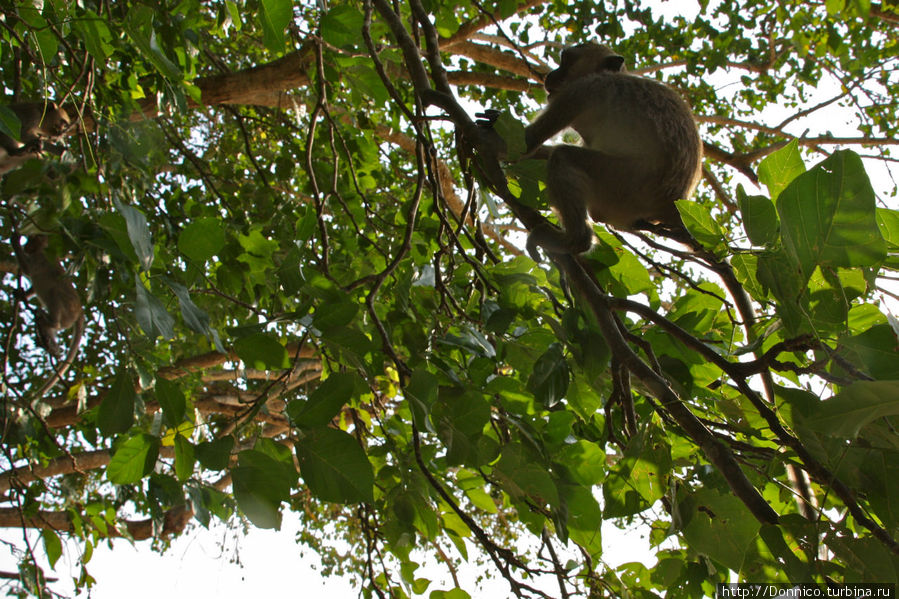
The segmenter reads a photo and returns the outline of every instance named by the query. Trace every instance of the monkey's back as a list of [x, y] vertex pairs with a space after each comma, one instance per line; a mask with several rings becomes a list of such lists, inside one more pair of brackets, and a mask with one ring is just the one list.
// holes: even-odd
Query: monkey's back
[[670, 201], [687, 197], [696, 185], [701, 172], [702, 145], [692, 112], [684, 99], [673, 89], [657, 81], [640, 76], [619, 72], [601, 72], [578, 80], [574, 84], [578, 89], [575, 94], [590, 98], [589, 107], [573, 120], [572, 126], [583, 138], [585, 146], [614, 155], [640, 160], [657, 180], [659, 191]]
[[44, 255], [43, 246], [40, 246], [27, 255], [27, 260], [22, 266], [25, 273], [31, 281], [34, 292], [40, 301], [46, 308], [51, 320], [50, 324], [55, 328], [68, 328], [81, 316], [83, 311], [80, 299], [73, 284], [60, 264], [50, 260]]

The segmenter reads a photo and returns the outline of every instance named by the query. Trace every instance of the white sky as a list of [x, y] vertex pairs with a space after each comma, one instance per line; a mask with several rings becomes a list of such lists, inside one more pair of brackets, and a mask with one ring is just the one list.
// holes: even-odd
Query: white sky
[[[93, 589], [76, 596], [94, 599], [148, 599], [194, 597], [214, 597], [218, 599], [252, 599], [256, 597], [291, 597], [341, 599], [357, 599], [351, 580], [342, 577], [322, 578], [316, 569], [320, 562], [314, 552], [294, 542], [300, 521], [295, 514], [285, 513], [281, 531], [250, 528], [245, 535], [220, 523], [208, 531], [193, 522], [193, 529], [173, 542], [172, 546], [162, 555], [153, 551], [148, 541], [132, 544], [124, 539], [116, 539], [110, 548], [105, 542], [95, 550], [87, 569], [97, 582]], [[631, 561], [655, 562], [644, 534], [634, 530], [624, 533], [605, 523], [603, 529], [604, 560], [612, 567]], [[67, 597], [75, 596], [71, 577], [79, 575], [77, 545], [72, 542], [58, 563], [55, 572], [49, 571], [40, 541], [35, 546], [39, 562], [48, 577], [60, 578], [48, 586], [55, 592]], [[508, 595], [508, 583], [496, 577], [483, 586], [483, 593], [476, 593], [475, 579], [481, 572], [470, 567], [459, 570], [462, 587], [474, 596], [504, 597]], [[431, 567], [416, 574], [434, 581], [424, 596], [433, 590], [453, 588], [445, 567]], [[4, 546], [0, 546], [0, 571], [16, 572], [16, 561]], [[2, 541], [21, 541], [21, 531], [0, 528]], [[559, 591], [552, 580], [546, 591]], [[456, 551], [447, 545], [444, 550]]]

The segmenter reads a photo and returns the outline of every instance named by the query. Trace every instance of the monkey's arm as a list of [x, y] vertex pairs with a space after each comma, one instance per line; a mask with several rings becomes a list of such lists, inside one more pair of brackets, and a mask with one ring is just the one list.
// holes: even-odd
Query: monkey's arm
[[556, 134], [570, 126], [585, 108], [590, 100], [583, 86], [577, 85], [569, 85], [560, 92], [548, 104], [544, 111], [530, 124], [525, 128], [526, 155], [534, 157], [544, 148], [543, 143]]

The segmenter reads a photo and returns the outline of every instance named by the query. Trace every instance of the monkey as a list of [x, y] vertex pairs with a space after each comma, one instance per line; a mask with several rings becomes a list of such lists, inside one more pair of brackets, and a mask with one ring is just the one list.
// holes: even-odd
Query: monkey
[[25, 248], [21, 247], [18, 233], [13, 226], [14, 233], [11, 239], [13, 249], [21, 271], [31, 280], [31, 288], [25, 295], [36, 294], [43, 307], [37, 313], [35, 320], [38, 341], [54, 358], [59, 358], [61, 352], [56, 337], [59, 331], [74, 327], [71, 342], [66, 355], [55, 369], [54, 373], [43, 383], [35, 397], [40, 398], [52, 388], [62, 377], [74, 361], [75, 356], [83, 335], [85, 323], [83, 308], [77, 290], [59, 262], [48, 258], [45, 252], [49, 238], [45, 235], [29, 235]]
[[39, 156], [44, 148], [44, 140], [57, 140], [71, 127], [72, 122], [68, 114], [62, 107], [52, 102], [29, 102], [9, 104], [5, 107], [15, 114], [20, 123], [20, 139], [16, 140], [7, 134], [0, 132], [0, 175], [19, 167], [28, 160]]
[[[546, 108], [525, 130], [526, 157], [546, 158], [548, 201], [558, 214], [562, 226], [561, 230], [547, 223], [532, 230], [525, 244], [529, 253], [539, 263], [538, 245], [551, 254], [583, 253], [593, 245], [593, 233], [586, 217], [624, 230], [651, 229], [655, 226], [671, 232], [685, 231], [674, 201], [689, 198], [701, 176], [702, 145], [692, 112], [685, 100], [671, 88], [657, 81], [625, 72], [624, 58], [602, 44], [585, 43], [567, 48], [562, 52], [559, 67], [546, 76], [544, 83], [549, 98]], [[568, 145], [542, 146], [546, 140], [570, 126], [582, 137], [583, 146]], [[499, 113], [491, 111], [479, 114], [478, 126], [490, 128]]]

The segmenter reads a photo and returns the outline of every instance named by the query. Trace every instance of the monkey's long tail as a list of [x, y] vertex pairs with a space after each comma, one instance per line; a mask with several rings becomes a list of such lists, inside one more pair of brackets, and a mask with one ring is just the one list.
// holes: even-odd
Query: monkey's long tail
[[64, 402], [64, 398], [57, 401], [48, 401], [44, 397], [62, 378], [73, 363], [81, 343], [85, 328], [85, 318], [83, 313], [76, 322], [73, 328], [72, 339], [65, 357], [55, 368], [55, 372], [44, 382], [34, 396], [35, 400], [56, 407]]

